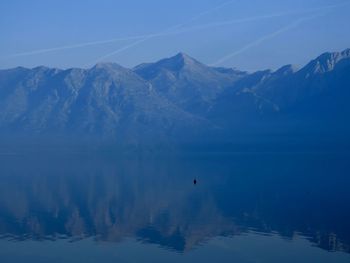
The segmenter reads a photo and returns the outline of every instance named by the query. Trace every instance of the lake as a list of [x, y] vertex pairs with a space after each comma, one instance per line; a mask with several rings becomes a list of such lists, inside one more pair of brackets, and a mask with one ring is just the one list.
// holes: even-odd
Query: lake
[[239, 263], [260, 262], [350, 262], [350, 154], [346, 152], [299, 151], [287, 152], [247, 152], [199, 154], [134, 155], [122, 156], [107, 152], [98, 154], [77, 152], [61, 153], [20, 153], [8, 151], [0, 154], [0, 263], [15, 262], [235, 262]]

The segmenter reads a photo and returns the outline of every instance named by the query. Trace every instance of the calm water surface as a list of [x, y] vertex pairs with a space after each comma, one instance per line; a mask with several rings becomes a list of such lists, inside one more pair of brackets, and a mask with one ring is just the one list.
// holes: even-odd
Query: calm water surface
[[182, 155], [164, 157], [117, 157], [112, 154], [89, 155], [73, 154], [29, 154], [3, 153], [0, 157], [0, 262], [199, 262], [279, 262], [350, 262], [350, 155], [346, 153], [254, 153]]

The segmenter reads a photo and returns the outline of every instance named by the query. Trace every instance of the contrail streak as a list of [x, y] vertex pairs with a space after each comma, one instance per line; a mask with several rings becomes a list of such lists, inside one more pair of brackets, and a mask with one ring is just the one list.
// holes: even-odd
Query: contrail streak
[[215, 66], [220, 64], [232, 58], [233, 57], [238, 55], [253, 47], [257, 46], [263, 42], [277, 36], [278, 35], [290, 30], [298, 26], [305, 21], [313, 19], [317, 17], [321, 16], [321, 14], [317, 14], [317, 15], [302, 18], [295, 21], [291, 23], [284, 27], [283, 27], [276, 31], [266, 35], [248, 44], [240, 49], [221, 58], [215, 62], [211, 64], [211, 66]]
[[164, 36], [173, 35], [177, 34], [184, 33], [201, 29], [205, 29], [210, 27], [214, 27], [227, 25], [236, 24], [255, 21], [272, 18], [279, 17], [283, 17], [289, 15], [300, 14], [300, 12], [285, 12], [287, 13], [272, 14], [268, 15], [258, 16], [251, 17], [238, 19], [223, 21], [214, 22], [196, 26], [188, 27], [181, 30], [171, 32], [164, 34], [159, 34], [154, 36]]
[[[162, 32], [158, 33], [132, 36], [116, 38], [106, 40], [87, 42], [44, 49], [35, 50], [13, 54], [2, 58], [10, 58], [33, 55], [48, 53], [52, 52], [72, 49], [84, 47], [93, 46], [124, 41], [132, 40], [136, 40], [135, 42], [122, 48], [118, 53], [144, 42], [139, 39], [148, 38], [146, 39], [157, 37], [167, 36], [180, 34], [197, 30], [204, 29], [211, 27], [223, 26], [228, 25], [239, 23], [251, 22], [266, 19], [304, 13], [323, 10], [335, 8], [342, 6], [348, 5], [350, 2], [345, 2], [338, 4], [325, 6], [316, 8], [312, 8], [301, 11], [294, 11], [274, 14], [258, 16], [232, 20], [209, 23], [196, 26], [188, 27], [181, 30], [171, 31], [191, 22], [211, 12], [229, 4], [235, 1], [230, 1], [222, 4], [210, 10], [201, 13], [185, 23], [178, 25], [166, 30], [166, 32]], [[102, 58], [108, 57], [107, 55]]]
[[158, 36], [166, 35], [165, 33], [169, 31], [174, 30], [188, 23], [192, 22], [205, 15], [213, 11], [223, 7], [237, 0], [232, 0], [223, 3], [217, 6], [212, 9], [205, 11], [193, 17], [185, 23], [179, 24], [165, 30], [160, 33], [143, 35], [124, 37], [111, 39], [107, 40], [88, 42], [70, 45], [61, 46], [57, 47], [36, 50], [18, 53], [7, 56], [5, 57], [7, 58], [24, 56], [33, 55], [58, 51], [83, 47], [98, 45], [116, 42], [122, 41], [133, 40], [138, 40], [134, 43], [126, 46], [125, 48], [133, 46], [141, 43], [140, 39], [145, 39], [144, 41], [151, 38]]
[[131, 40], [135, 39], [139, 39], [143, 37], [144, 36], [134, 36], [132, 37], [125, 37], [99, 41], [87, 42], [78, 44], [62, 46], [44, 49], [36, 50], [9, 55], [8, 57], [15, 57], [32, 55], [46, 53], [63, 50], [72, 49], [89, 46], [99, 45], [121, 41]]
[[[343, 6], [348, 5], [350, 4], [350, 2], [345, 2], [347, 3], [344, 3], [333, 5], [326, 6], [315, 8], [306, 9], [301, 11], [292, 11], [280, 13], [272, 14], [257, 16], [250, 17], [223, 21], [214, 22], [196, 26], [190, 27], [188, 27], [180, 31], [171, 32], [165, 35], [178, 34], [194, 30], [203, 29], [210, 27], [214, 27], [219, 26], [228, 25], [232, 24], [249, 22], [266, 19], [278, 17], [282, 17], [290, 15], [296, 15], [313, 12], [317, 11], [326, 10]], [[159, 35], [162, 36], [166, 34], [164, 34], [163, 35]]]
[[156, 36], [154, 35], [164, 34], [170, 31], [172, 31], [196, 20], [203, 16], [204, 16], [214, 11], [222, 8], [234, 2], [236, 2], [236, 0], [230, 0], [232, 1], [227, 1], [215, 7], [198, 14], [187, 21], [176, 25], [164, 30], [157, 34], [153, 34], [145, 37], [121, 48], [114, 51], [110, 53], [96, 59], [93, 63], [88, 64], [92, 64], [100, 61], [105, 59], [106, 58], [113, 56], [126, 50], [130, 48], [140, 44], [146, 41]]
[[306, 9], [301, 11], [294, 11], [272, 14], [249, 17], [223, 21], [219, 21], [200, 25], [190, 27], [186, 27], [178, 30], [165, 33], [152, 34], [153, 37], [159, 37], [179, 34], [197, 30], [204, 29], [211, 27], [223, 26], [227, 25], [243, 23], [248, 22], [258, 21], [260, 20], [286, 16], [291, 15], [296, 15], [308, 13], [322, 10], [326, 10], [350, 4], [350, 2], [346, 2], [341, 4], [325, 6], [322, 7]]
[[237, 23], [241, 23], [250, 22], [258, 20], [272, 18], [301, 13], [299, 12], [290, 12], [286, 13], [275, 14], [260, 16], [238, 19], [209, 23], [201, 25], [189, 27], [175, 31], [171, 31], [163, 33], [158, 33], [143, 35], [138, 35], [126, 37], [115, 38], [106, 40], [87, 42], [77, 44], [61, 46], [57, 47], [36, 50], [18, 53], [10, 55], [5, 58], [8, 58], [26, 56], [47, 53], [53, 52], [84, 47], [99, 45], [118, 42], [132, 40], [139, 40], [144, 38], [153, 37], [159, 37], [175, 35], [207, 28], [228, 25]]
[[[197, 15], [188, 21], [170, 28], [163, 31], [158, 34], [154, 34], [146, 37], [114, 51], [99, 58], [95, 62], [95, 63], [102, 60], [120, 53], [130, 48], [140, 44], [154, 37], [164, 35], [168, 34], [172, 34], [172, 30], [179, 28], [183, 26], [188, 23], [192, 22], [205, 15], [213, 11], [221, 8], [235, 1], [233, 0], [224, 3], [212, 9], [206, 11]], [[208, 24], [206, 25], [194, 27], [192, 28], [203, 28], [215, 25], [221, 25], [229, 23], [245, 22], [249, 21], [253, 21], [257, 19], [266, 18], [277, 16], [281, 16], [293, 13], [292, 12], [284, 13], [275, 15], [256, 17], [234, 20], [220, 23], [220, 22]], [[344, 3], [326, 6], [315, 8], [311, 8], [302, 12], [318, 11], [330, 9], [349, 4], [349, 2], [344, 2]], [[294, 27], [308, 18], [304, 18], [297, 21], [297, 25], [292, 24], [291, 27]], [[282, 32], [277, 32], [277, 34], [283, 33], [285, 31], [289, 30], [289, 27]], [[187, 31], [188, 29], [183, 29]], [[261, 40], [264, 41], [265, 39]]]

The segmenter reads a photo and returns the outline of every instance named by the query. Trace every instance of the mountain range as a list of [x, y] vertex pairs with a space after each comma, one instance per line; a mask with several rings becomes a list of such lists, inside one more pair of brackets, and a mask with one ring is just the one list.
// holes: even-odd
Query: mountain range
[[348, 120], [350, 115], [350, 48], [341, 52], [324, 53], [300, 69], [288, 64], [275, 71], [267, 70], [249, 73], [229, 68], [221, 68], [208, 66], [183, 53], [152, 63], [141, 64], [132, 69], [125, 68], [115, 63], [100, 63], [89, 69], [74, 68], [65, 70], [40, 66], [32, 69], [20, 67], [0, 71], [0, 132], [3, 137], [40, 137], [89, 138], [115, 141], [119, 143], [166, 142], [186, 142], [231, 141], [242, 136], [250, 137], [277, 136], [323, 136], [347, 138], [350, 128]]

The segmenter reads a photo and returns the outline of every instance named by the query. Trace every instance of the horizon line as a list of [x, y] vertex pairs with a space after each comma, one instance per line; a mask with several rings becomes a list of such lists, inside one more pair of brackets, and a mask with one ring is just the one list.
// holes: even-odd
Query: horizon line
[[33, 67], [19, 66], [12, 67], [8, 68], [0, 68], [0, 70], [8, 70], [20, 68], [28, 69], [32, 70], [38, 68], [43, 68], [63, 70], [63, 71], [73, 69], [78, 69], [89, 70], [100, 64], [114, 64], [119, 66], [125, 69], [132, 70], [141, 65], [146, 64], [154, 64], [166, 59], [171, 59], [181, 54], [185, 55], [194, 60], [195, 60], [201, 64], [206, 66], [210, 68], [216, 68], [233, 69], [242, 72], [254, 72], [265, 71], [269, 70], [274, 72], [283, 67], [289, 65], [298, 67], [300, 69], [307, 65], [311, 61], [325, 54], [337, 53], [341, 53], [345, 52], [350, 51], [350, 47], [344, 49], [340, 51], [326, 51], [318, 55], [313, 59], [312, 58], [309, 62], [302, 66], [301, 65], [286, 63], [274, 70], [270, 68], [260, 69], [252, 71], [246, 70], [241, 70], [236, 67], [232, 66], [217, 66], [209, 64], [202, 62], [182, 51], [178, 52], [174, 55], [161, 58], [152, 62], [143, 62], [131, 67], [127, 67], [122, 65], [117, 62], [112, 61], [104, 62], [98, 62], [90, 67], [77, 67], [71, 66], [65, 67], [61, 67], [42, 65], [38, 65]]

